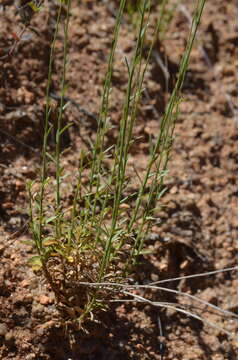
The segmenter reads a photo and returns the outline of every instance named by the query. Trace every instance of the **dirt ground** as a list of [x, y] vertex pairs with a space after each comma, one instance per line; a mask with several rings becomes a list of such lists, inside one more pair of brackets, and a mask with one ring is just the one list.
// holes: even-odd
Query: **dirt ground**
[[[38, 279], [26, 263], [35, 250], [23, 241], [29, 239], [26, 183], [28, 179], [37, 179], [40, 167], [40, 154], [44, 116], [44, 101], [51, 38], [55, 24], [56, 2], [50, 0], [32, 22], [41, 36], [28, 32], [12, 56], [0, 61], [0, 251], [1, 258], [0, 277], [0, 359], [19, 360], [87, 360], [155, 359], [192, 360], [234, 360], [238, 358], [238, 341], [217, 330], [179, 313], [134, 303], [112, 305], [110, 310], [102, 316], [102, 325], [93, 324], [90, 333], [68, 332], [60, 325], [52, 294], [43, 280], [39, 283]], [[238, 85], [238, 0], [209, 0], [206, 4], [202, 21], [183, 90], [184, 100], [176, 127], [174, 145], [169, 167], [169, 175], [166, 181], [169, 190], [163, 199], [164, 208], [160, 215], [162, 225], [154, 228], [147, 244], [152, 253], [146, 256], [138, 272], [138, 279], [141, 283], [235, 266], [238, 262], [238, 191], [237, 187], [238, 155], [237, 149], [238, 131], [238, 109], [237, 105]], [[79, 2], [74, 0], [69, 35], [70, 44], [68, 74], [68, 95], [85, 109], [97, 115], [111, 37], [115, 21], [115, 1], [85, 1]], [[146, 91], [143, 97], [135, 134], [141, 138], [130, 160], [143, 168], [147, 160], [149, 136], [155, 134], [158, 129], [158, 123], [175, 80], [178, 67], [185, 45], [194, 2], [183, 1], [176, 11], [163, 43], [156, 46], [145, 81]], [[238, 314], [238, 285], [237, 272], [233, 271], [216, 275], [168, 283], [168, 287], [195, 295], [220, 307]], [[122, 25], [113, 78], [113, 89], [111, 97], [111, 115], [115, 130], [110, 141], [115, 140], [126, 85], [125, 56], [131, 57], [135, 40], [135, 33], [129, 17], [125, 17]], [[74, 171], [78, 158], [78, 151], [88, 136], [95, 138], [95, 124], [92, 119], [78, 112], [77, 108], [69, 106], [65, 118], [75, 124], [64, 139], [65, 153], [63, 161], [67, 169]], [[12, 43], [14, 35], [21, 29], [13, 1], [2, 0], [0, 7], [0, 56]], [[214, 321], [233, 334], [238, 334], [238, 319], [220, 316], [196, 303], [197, 310], [207, 321]], [[146, 298], [194, 305], [187, 298], [164, 293], [145, 293]], [[62, 36], [57, 41], [54, 74], [58, 73], [62, 57]], [[158, 55], [167, 64], [170, 77], [165, 82], [165, 74], [158, 62]], [[59, 94], [59, 77], [54, 75], [52, 92]], [[151, 23], [156, 14], [156, 6], [153, 11]]]

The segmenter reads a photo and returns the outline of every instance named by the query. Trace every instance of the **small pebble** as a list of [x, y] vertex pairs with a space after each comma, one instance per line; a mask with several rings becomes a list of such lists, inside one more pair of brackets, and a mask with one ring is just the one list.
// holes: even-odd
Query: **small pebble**
[[0, 323], [0, 336], [5, 336], [7, 334], [8, 330], [7, 325], [3, 323]]
[[52, 301], [49, 296], [43, 295], [41, 295], [39, 299], [40, 304], [44, 305], [48, 305], [48, 304], [52, 303]]
[[8, 342], [12, 342], [14, 339], [14, 334], [12, 330], [11, 330], [5, 334], [5, 340]]

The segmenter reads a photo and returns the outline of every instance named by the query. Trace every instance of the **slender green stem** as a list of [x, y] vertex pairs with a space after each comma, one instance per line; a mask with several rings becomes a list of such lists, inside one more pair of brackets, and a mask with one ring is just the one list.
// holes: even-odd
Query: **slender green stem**
[[67, 0], [67, 10], [66, 21], [64, 25], [64, 40], [63, 61], [63, 65], [61, 83], [61, 94], [59, 110], [57, 121], [56, 142], [56, 150], [55, 154], [56, 168], [56, 211], [57, 215], [56, 224], [56, 234], [57, 238], [60, 238], [61, 232], [61, 218], [60, 220], [61, 208], [60, 206], [61, 204], [60, 187], [62, 175], [62, 171], [60, 161], [61, 148], [62, 124], [62, 120], [64, 109], [64, 99], [65, 95], [66, 75], [67, 66], [68, 48], [68, 38], [69, 22], [70, 16], [71, 0]]
[[91, 166], [90, 181], [90, 191], [92, 191], [92, 186], [96, 183], [96, 194], [94, 200], [93, 213], [92, 217], [94, 217], [96, 205], [96, 203], [98, 196], [98, 192], [100, 184], [100, 174], [101, 166], [103, 151], [104, 139], [107, 125], [107, 121], [109, 105], [109, 99], [111, 82], [113, 71], [113, 65], [116, 47], [117, 45], [120, 27], [125, 6], [126, 0], [121, 0], [119, 10], [116, 21], [111, 48], [109, 56], [106, 78], [105, 79], [104, 87], [102, 96], [100, 113], [99, 114], [98, 127], [96, 139], [93, 149], [93, 158]]
[[143, 183], [139, 191], [138, 197], [136, 203], [135, 209], [128, 227], [128, 231], [132, 231], [131, 230], [136, 221], [139, 210], [141, 206], [142, 198], [145, 192], [146, 187], [151, 173], [152, 167], [160, 155], [161, 150], [162, 150], [166, 143], [166, 133], [173, 124], [173, 111], [180, 99], [180, 92], [182, 88], [184, 81], [185, 74], [187, 70], [189, 62], [191, 52], [198, 27], [206, 0], [200, 0], [197, 5], [196, 11], [194, 16], [185, 51], [181, 61], [179, 71], [178, 78], [171, 96], [163, 118], [161, 122], [160, 132], [155, 145], [149, 162], [147, 168]]
[[[125, 179], [126, 166], [127, 162], [129, 145], [131, 139], [132, 129], [129, 124], [129, 130], [128, 128], [129, 115], [131, 107], [131, 101], [134, 77], [136, 69], [137, 63], [140, 65], [143, 46], [144, 40], [143, 32], [144, 26], [144, 20], [146, 9], [148, 2], [146, 0], [143, 2], [143, 6], [141, 10], [141, 16], [138, 37], [135, 49], [135, 53], [130, 67], [128, 68], [129, 76], [127, 88], [127, 92], [124, 107], [122, 119], [120, 125], [120, 130], [118, 143], [116, 149], [118, 149], [118, 155], [116, 155], [115, 162], [117, 171], [116, 176], [116, 183], [115, 188], [114, 201], [112, 213], [112, 221], [110, 229], [110, 234], [107, 240], [105, 249], [100, 268], [100, 278], [102, 277], [105, 271], [109, 261], [113, 238], [115, 236], [116, 224], [117, 226], [119, 208]], [[127, 134], [128, 129], [130, 134]]]
[[51, 46], [49, 62], [48, 71], [48, 75], [46, 93], [46, 105], [45, 114], [44, 133], [42, 151], [41, 181], [41, 185], [39, 199], [39, 246], [40, 252], [42, 249], [42, 236], [43, 224], [44, 210], [44, 206], [43, 201], [44, 203], [45, 188], [47, 177], [47, 151], [48, 139], [51, 129], [49, 121], [50, 119], [50, 88], [52, 80], [53, 61], [54, 57], [54, 53], [56, 41], [59, 29], [60, 19], [62, 11], [62, 4], [61, 2], [58, 11], [55, 30], [53, 40]]

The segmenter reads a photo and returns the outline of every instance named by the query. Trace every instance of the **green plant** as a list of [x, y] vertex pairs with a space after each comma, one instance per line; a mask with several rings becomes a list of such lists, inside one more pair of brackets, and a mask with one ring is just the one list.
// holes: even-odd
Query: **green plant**
[[[151, 5], [150, 6], [152, 11], [154, 12], [159, 10], [160, 14], [160, 21], [158, 34], [160, 41], [164, 40], [170, 24], [173, 18], [177, 8], [181, 1], [182, 0], [178, 0], [174, 2], [171, 2], [171, 0], [153, 0], [155, 1], [151, 1]], [[140, 8], [143, 1], [141, 0], [133, 1], [135, 0], [128, 0], [126, 6], [126, 12], [127, 12], [132, 24], [133, 24], [136, 29], [138, 29], [138, 26], [140, 14]]]
[[[33, 182], [28, 184], [30, 204], [30, 224], [38, 255], [28, 260], [35, 270], [41, 269], [55, 294], [58, 303], [62, 305], [68, 317], [81, 322], [90, 315], [93, 316], [96, 310], [105, 306], [103, 300], [113, 293], [111, 288], [102, 288], [101, 284], [106, 280], [119, 285], [127, 283], [127, 276], [139, 262], [140, 257], [145, 251], [144, 240], [148, 234], [155, 219], [154, 214], [165, 191], [164, 178], [167, 172], [169, 158], [172, 145], [175, 122], [178, 115], [182, 87], [197, 29], [206, 0], [198, 0], [186, 48], [180, 66], [177, 81], [161, 121], [158, 135], [151, 147], [147, 166], [142, 178], [137, 173], [141, 186], [132, 194], [127, 194], [127, 189], [130, 182], [131, 171], [128, 165], [131, 146], [136, 142], [133, 132], [138, 113], [138, 109], [143, 89], [143, 83], [153, 46], [161, 29], [162, 15], [158, 19], [149, 51], [144, 55], [145, 38], [150, 14], [150, 0], [142, 0], [139, 9], [138, 33], [133, 57], [130, 63], [126, 60], [128, 80], [119, 128], [118, 142], [106, 149], [106, 137], [111, 128], [109, 113], [109, 99], [115, 53], [122, 19], [126, 4], [126, 0], [121, 0], [115, 26], [103, 91], [97, 131], [96, 140], [88, 152], [81, 151], [76, 185], [72, 189], [73, 199], [69, 215], [62, 198], [62, 184], [66, 175], [61, 164], [61, 137], [70, 125], [62, 126], [62, 117], [65, 109], [66, 75], [68, 60], [68, 29], [70, 18], [71, 0], [66, 0], [59, 3], [56, 27], [51, 49], [46, 97], [45, 128], [42, 155], [42, 171], [39, 191], [35, 192]], [[64, 36], [64, 49], [61, 80], [61, 94], [55, 138], [55, 151], [51, 154], [48, 148], [48, 140], [53, 131], [53, 124], [51, 124], [51, 108], [50, 89], [55, 45], [64, 7], [67, 14], [63, 22]], [[53, 187], [55, 191], [55, 204], [47, 207], [47, 194]], [[88, 184], [82, 183], [82, 177], [86, 169], [90, 169]], [[55, 177], [48, 176], [48, 165], [55, 167]], [[110, 160], [110, 168], [106, 167], [105, 159]], [[162, 1], [161, 6], [163, 11], [166, 1]], [[93, 287], [85, 284], [99, 284]]]

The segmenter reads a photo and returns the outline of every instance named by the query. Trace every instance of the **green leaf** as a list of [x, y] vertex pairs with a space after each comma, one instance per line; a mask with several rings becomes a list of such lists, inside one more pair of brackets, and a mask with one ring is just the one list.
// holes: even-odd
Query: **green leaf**
[[140, 250], [139, 253], [139, 255], [144, 255], [153, 253], [153, 251], [151, 250]]
[[56, 161], [54, 157], [48, 152], [46, 152], [46, 156], [54, 163], [56, 163]]
[[127, 68], [128, 74], [130, 77], [130, 67], [127, 57], [125, 57], [125, 61]]
[[168, 189], [166, 186], [164, 189], [160, 191], [160, 192], [157, 196], [157, 200], [159, 200], [165, 193]]
[[27, 264], [35, 271], [37, 271], [41, 269], [42, 267], [42, 261], [40, 256], [34, 256], [29, 259], [28, 258]]
[[47, 219], [45, 223], [47, 224], [54, 221], [58, 216], [56, 215], [52, 216], [51, 217]]
[[48, 246], [57, 245], [58, 243], [56, 239], [51, 237], [49, 237], [45, 238], [42, 242], [42, 245], [47, 247]]
[[68, 124], [60, 130], [59, 135], [62, 135], [67, 129], [73, 125], [73, 123], [70, 123]]
[[21, 240], [21, 243], [26, 245], [33, 246], [35, 245], [35, 242], [32, 240]]
[[41, 7], [36, 5], [34, 1], [31, 1], [26, 4], [30, 7], [31, 7], [31, 9], [35, 12], [39, 12]]
[[70, 101], [67, 102], [63, 105], [62, 109], [64, 112], [66, 108], [70, 105]]

